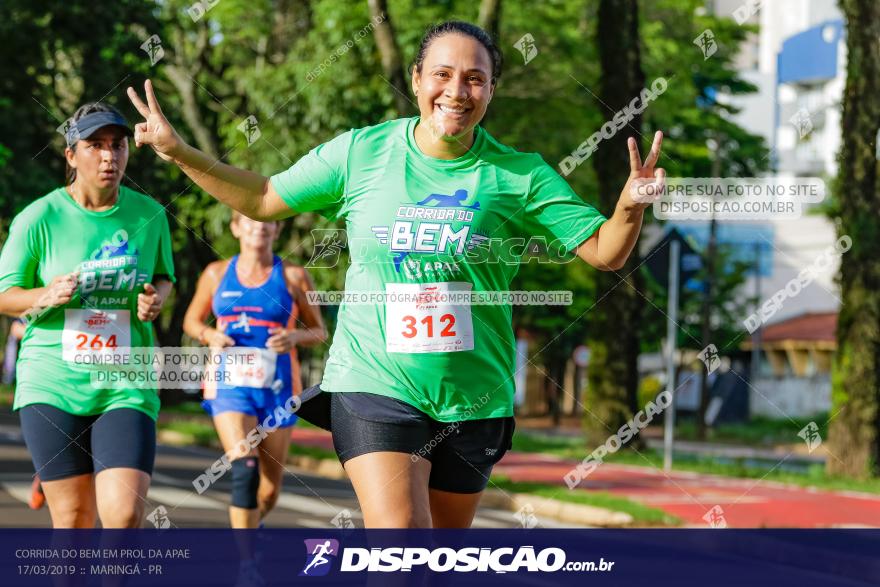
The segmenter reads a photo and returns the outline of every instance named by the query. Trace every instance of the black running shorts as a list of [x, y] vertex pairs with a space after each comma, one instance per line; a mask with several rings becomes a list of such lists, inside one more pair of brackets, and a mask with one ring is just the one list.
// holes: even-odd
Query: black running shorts
[[342, 463], [361, 455], [376, 452], [400, 452], [427, 459], [432, 465], [429, 482], [429, 488], [456, 493], [478, 493], [485, 489], [493, 467], [510, 448], [514, 429], [514, 417], [507, 417], [451, 422], [439, 422], [407, 403], [377, 394], [345, 392], [329, 393], [313, 387], [303, 393], [306, 400], [299, 411], [299, 416], [331, 430], [337, 455]]
[[19, 409], [22, 432], [36, 471], [42, 481], [52, 481], [89, 473], [97, 473], [105, 469], [122, 467], [138, 469], [152, 475], [156, 450], [156, 422], [143, 412], [129, 408], [114, 409], [101, 414], [89, 416], [78, 416], [46, 404], [30, 404]]

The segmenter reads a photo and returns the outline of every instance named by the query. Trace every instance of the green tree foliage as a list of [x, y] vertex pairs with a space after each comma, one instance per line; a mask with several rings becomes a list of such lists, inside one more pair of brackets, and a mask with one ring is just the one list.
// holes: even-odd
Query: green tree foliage
[[[754, 267], [753, 263], [736, 257], [730, 245], [720, 244], [715, 261], [718, 268], [712, 293], [710, 321], [714, 340], [721, 354], [737, 350], [740, 345], [749, 335], [742, 327], [742, 319], [750, 313], [755, 303], [754, 297], [743, 291], [743, 284]], [[678, 348], [701, 349], [701, 309], [703, 294], [702, 289], [681, 287], [679, 303], [679, 315], [676, 344]], [[661, 348], [660, 342], [666, 335], [666, 313], [668, 298], [668, 290], [662, 287], [651, 277], [646, 282], [647, 297], [656, 308], [651, 308], [660, 316], [660, 320], [647, 320], [643, 322], [642, 352], [659, 352]], [[693, 276], [693, 283], [704, 283], [706, 275], [705, 266]]]
[[[103, 99], [119, 107], [134, 123], [138, 118], [124, 95], [125, 86], [140, 88], [146, 76], [153, 80], [165, 113], [186, 140], [223, 160], [268, 175], [285, 169], [312, 148], [346, 130], [397, 117], [398, 101], [386, 78], [372, 28], [370, 7], [365, 0], [227, 0], [199, 5], [195, 0], [118, 0], [92, 1], [5, 0], [0, 6], [0, 27], [5, 45], [0, 74], [0, 229], [20, 208], [63, 182], [63, 139], [55, 129], [84, 101]], [[392, 0], [386, 4], [406, 73], [427, 25], [454, 17], [475, 22], [485, 8], [505, 57], [505, 69], [484, 125], [496, 138], [523, 151], [537, 151], [554, 167], [613, 114], [594, 99], [602, 85], [596, 39], [599, 1], [491, 2]], [[708, 113], [697, 108], [697, 98], [711, 87], [730, 93], [750, 90], [733, 75], [730, 59], [745, 30], [726, 21], [696, 15], [697, 0], [659, 0], [641, 3], [640, 29], [643, 70], [648, 81], [661, 74], [670, 80], [668, 91], [645, 112], [645, 128], [668, 130], [663, 165], [675, 175], [706, 175], [709, 165], [705, 141], [710, 129], [720, 128], [731, 143], [729, 173], [757, 169], [764, 154], [751, 138], [728, 122], [721, 107]], [[229, 211], [193, 185], [178, 169], [133, 146], [125, 183], [166, 204], [173, 235], [178, 281], [158, 328], [162, 344], [179, 344], [183, 314], [204, 265], [237, 249], [228, 229]], [[534, 360], [548, 378], [547, 389], [559, 393], [565, 361], [591, 330], [596, 330], [596, 272], [579, 261], [551, 264], [532, 261], [523, 265], [512, 289], [571, 290], [574, 294], [571, 306], [517, 307], [514, 325], [530, 330], [541, 352]], [[295, 263], [306, 263], [315, 248], [311, 230], [336, 226], [314, 214], [303, 214], [287, 221], [278, 252]], [[593, 165], [582, 165], [567, 178], [578, 193], [610, 216], [617, 193], [600, 190]], [[342, 288], [347, 261], [344, 256], [336, 267], [311, 271], [319, 289]], [[708, 25], [714, 29], [720, 52], [706, 63], [692, 41]], [[156, 34], [165, 54], [153, 66], [140, 45]], [[538, 52], [528, 64], [515, 45], [525, 33], [533, 36]], [[251, 115], [256, 119], [261, 136], [249, 145], [239, 125]], [[609, 158], [626, 162], [626, 149], [609, 142]], [[631, 321], [663, 318], [649, 308]], [[600, 366], [607, 357], [597, 352], [593, 362]], [[412, 114], [417, 111], [411, 95], [407, 94]]]
[[94, 18], [94, 3], [9, 0], [0, 4], [0, 33], [4, 41], [3, 57], [0, 61], [0, 206], [0, 223], [5, 230], [11, 217], [31, 201], [61, 184], [64, 179], [63, 136], [55, 130], [85, 101], [102, 99], [130, 113], [119, 85], [150, 69], [144, 61], [137, 38], [131, 35], [125, 23], [138, 22], [154, 28], [158, 26], [149, 4], [136, 0], [118, 0], [101, 8], [101, 19]]

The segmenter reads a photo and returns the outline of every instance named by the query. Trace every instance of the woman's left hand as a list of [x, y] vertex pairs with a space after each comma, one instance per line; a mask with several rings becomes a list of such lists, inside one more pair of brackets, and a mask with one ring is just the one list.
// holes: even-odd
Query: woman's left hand
[[285, 354], [289, 353], [294, 349], [296, 341], [295, 339], [296, 331], [283, 328], [272, 328], [268, 330], [270, 336], [266, 343], [267, 348], [274, 351], [279, 354]]
[[634, 138], [628, 138], [628, 144], [631, 170], [627, 182], [622, 191], [618, 205], [627, 210], [643, 210], [661, 198], [665, 185], [665, 169], [655, 167], [660, 155], [663, 136], [662, 131], [656, 131], [650, 152], [642, 164], [637, 142]]
[[146, 283], [144, 286], [144, 292], [138, 295], [137, 302], [137, 318], [143, 322], [150, 322], [154, 320], [159, 316], [164, 300], [152, 283]]

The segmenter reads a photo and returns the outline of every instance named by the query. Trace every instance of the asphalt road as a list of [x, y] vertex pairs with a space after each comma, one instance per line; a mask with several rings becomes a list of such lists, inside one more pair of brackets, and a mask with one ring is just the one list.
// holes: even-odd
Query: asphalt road
[[[153, 481], [147, 497], [145, 527], [153, 524], [153, 520], [167, 520], [171, 527], [190, 528], [228, 527], [227, 509], [231, 487], [227, 474], [200, 496], [194, 489], [191, 482], [220, 456], [218, 451], [199, 447], [175, 447], [159, 445]], [[336, 480], [319, 477], [288, 465], [285, 476], [284, 488], [277, 505], [265, 521], [265, 527], [297, 528], [363, 527], [363, 520], [352, 488], [348, 480]], [[50, 528], [50, 517], [46, 507], [36, 511], [28, 509], [33, 467], [19, 428], [17, 416], [6, 413], [0, 415], [0, 527], [24, 527]], [[514, 512], [481, 507], [473, 528], [517, 528], [523, 524]], [[540, 518], [537, 527], [571, 527]]]

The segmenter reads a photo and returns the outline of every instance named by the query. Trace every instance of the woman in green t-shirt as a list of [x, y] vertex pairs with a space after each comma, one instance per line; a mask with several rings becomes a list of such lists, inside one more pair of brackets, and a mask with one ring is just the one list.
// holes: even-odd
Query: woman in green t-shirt
[[508, 451], [512, 439], [515, 354], [509, 298], [493, 305], [471, 301], [506, 291], [517, 270], [527, 238], [551, 238], [550, 250], [575, 254], [600, 271], [621, 269], [637, 241], [644, 211], [652, 200], [635, 192], [657, 193], [665, 172], [656, 168], [662, 135], [658, 132], [648, 158], [642, 163], [635, 140], [629, 138], [630, 176], [612, 216], [608, 219], [578, 197], [565, 181], [536, 154], [520, 153], [496, 141], [479, 125], [493, 96], [502, 65], [500, 52], [487, 32], [471, 24], [454, 21], [431, 27], [422, 40], [410, 77], [421, 115], [346, 132], [311, 151], [288, 170], [269, 178], [220, 163], [182, 141], [162, 113], [149, 81], [145, 83], [147, 105], [129, 88], [129, 97], [146, 120], [136, 126], [135, 144], [151, 146], [162, 159], [173, 162], [211, 195], [249, 217], [263, 221], [310, 211], [345, 220], [352, 262], [346, 277], [346, 290], [322, 383], [304, 392], [299, 415], [332, 430], [335, 450], [352, 481], [368, 527], [469, 527], [494, 464]]
[[17, 384], [13, 407], [20, 415], [22, 433], [42, 484], [54, 528], [92, 528], [98, 515], [104, 528], [141, 527], [155, 456], [158, 401], [155, 385], [116, 381], [112, 386], [104, 376], [112, 371], [107, 365], [135, 348], [153, 346], [152, 321], [157, 317], [174, 279], [170, 234], [163, 207], [152, 198], [121, 185], [128, 158], [129, 125], [117, 110], [101, 102], [82, 105], [75, 113], [66, 134], [67, 183], [33, 202], [14, 218], [0, 256], [0, 313], [24, 317], [27, 324], [17, 362]]

